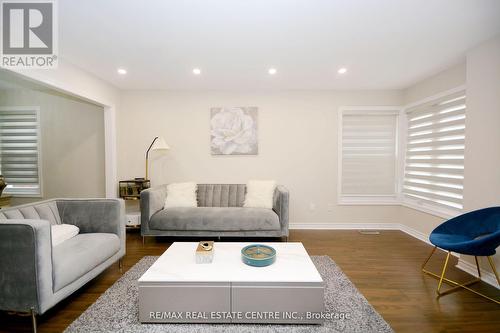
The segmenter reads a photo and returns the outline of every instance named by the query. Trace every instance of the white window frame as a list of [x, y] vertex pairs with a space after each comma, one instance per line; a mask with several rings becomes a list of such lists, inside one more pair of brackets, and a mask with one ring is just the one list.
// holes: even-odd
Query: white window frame
[[[427, 97], [415, 102], [405, 105], [402, 111], [401, 116], [402, 130], [400, 138], [401, 138], [401, 143], [402, 151], [401, 157], [400, 176], [401, 178], [399, 191], [401, 196], [401, 205], [436, 216], [447, 219], [455, 217], [463, 213], [462, 211], [450, 209], [436, 205], [413, 199], [404, 196], [402, 187], [404, 182], [406, 153], [406, 140], [408, 132], [407, 123], [407, 110], [426, 103], [463, 91], [467, 92], [466, 85], [462, 85], [455, 88]], [[464, 131], [468, 131], [466, 127]], [[466, 138], [466, 145], [467, 143], [467, 136]]]
[[25, 111], [27, 110], [35, 112], [37, 117], [37, 150], [38, 154], [37, 155], [38, 177], [39, 189], [38, 193], [29, 192], [25, 192], [17, 190], [12, 191], [8, 187], [4, 189], [3, 193], [16, 197], [39, 198], [43, 198], [43, 186], [42, 151], [41, 121], [41, 114], [39, 106], [3, 106], [5, 107], [0, 107], [0, 111]]
[[[402, 106], [343, 106], [338, 109], [338, 116], [337, 120], [338, 124], [338, 151], [337, 198], [338, 205], [399, 205], [401, 202], [401, 157], [401, 147], [400, 140], [401, 120]], [[396, 115], [395, 164], [395, 187], [393, 196], [384, 194], [378, 195], [342, 195], [342, 172], [343, 156], [342, 152], [343, 122], [343, 114], [364, 114], [372, 116], [375, 115]]]

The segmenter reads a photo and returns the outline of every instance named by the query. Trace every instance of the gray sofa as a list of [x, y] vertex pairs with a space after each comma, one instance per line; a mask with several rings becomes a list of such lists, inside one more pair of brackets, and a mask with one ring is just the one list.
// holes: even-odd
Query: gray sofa
[[198, 208], [175, 208], [163, 209], [167, 193], [165, 185], [148, 189], [141, 192], [141, 236], [193, 236], [216, 237], [226, 236], [271, 237], [288, 237], [288, 226], [289, 192], [284, 186], [276, 186], [273, 202], [273, 209], [253, 208], [243, 208], [246, 189], [246, 184], [198, 184], [197, 198]]
[[[44, 313], [57, 303], [71, 294], [111, 265], [123, 257], [125, 253], [125, 225], [124, 204], [122, 200], [114, 199], [54, 199], [0, 210], [0, 310], [23, 312], [31, 312], [35, 330], [36, 326], [35, 315]], [[51, 224], [74, 224], [81, 230], [78, 235], [52, 248], [51, 239]]]

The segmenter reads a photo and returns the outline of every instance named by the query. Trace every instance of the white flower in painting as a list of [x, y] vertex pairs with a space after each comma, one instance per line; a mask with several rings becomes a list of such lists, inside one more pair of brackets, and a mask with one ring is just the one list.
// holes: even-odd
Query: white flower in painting
[[254, 119], [241, 108], [224, 108], [212, 116], [211, 123], [212, 149], [226, 155], [233, 154], [247, 154], [252, 152], [257, 141], [256, 134], [256, 125]]

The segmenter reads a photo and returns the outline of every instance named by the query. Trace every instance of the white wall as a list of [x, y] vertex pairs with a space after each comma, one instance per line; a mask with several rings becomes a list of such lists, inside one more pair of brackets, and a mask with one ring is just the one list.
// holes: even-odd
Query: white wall
[[[58, 197], [105, 197], [104, 140], [104, 129], [103, 108], [59, 93], [26, 89], [0, 90], [0, 106], [40, 106], [42, 156], [42, 181], [43, 199]], [[12, 205], [41, 200], [40, 198], [13, 198]]]
[[[131, 91], [123, 93], [120, 111], [117, 115], [118, 177], [122, 179], [144, 176], [144, 153], [154, 136], [163, 136], [171, 147], [167, 155], [152, 162], [150, 177], [154, 186], [163, 183], [191, 180], [210, 183], [244, 183], [250, 179], [274, 179], [289, 188], [291, 195], [291, 223], [327, 224], [336, 223], [397, 223], [398, 206], [337, 206], [337, 109], [343, 105], [400, 105], [400, 91], [337, 92], [301, 91], [274, 93], [203, 92]], [[216, 106], [259, 106], [259, 154], [255, 156], [211, 156], [209, 146], [209, 120], [210, 108]], [[315, 210], [310, 210], [310, 204], [315, 205]]]
[[[492, 206], [500, 206], [500, 35], [495, 38], [486, 42], [470, 51], [467, 55], [467, 103], [466, 136], [464, 188], [464, 207], [466, 211]], [[496, 254], [495, 259], [496, 265], [500, 268], [500, 255]], [[466, 258], [468, 262], [473, 262], [473, 258]]]
[[24, 78], [35, 82], [63, 93], [98, 104], [104, 107], [105, 143], [105, 171], [106, 197], [117, 197], [116, 154], [116, 124], [115, 122], [117, 109], [119, 108], [120, 90], [108, 83], [64, 60], [60, 58], [58, 64], [58, 68], [49, 70], [43, 69], [31, 69], [8, 71], [18, 74]]
[[466, 132], [467, 136], [464, 185], [465, 197], [465, 210], [477, 209], [487, 206], [500, 205], [500, 37], [479, 46], [467, 54], [467, 105]]
[[466, 84], [466, 64], [465, 59], [463, 61], [430, 77], [418, 82], [403, 90], [403, 100], [405, 104], [410, 104], [444, 91]]

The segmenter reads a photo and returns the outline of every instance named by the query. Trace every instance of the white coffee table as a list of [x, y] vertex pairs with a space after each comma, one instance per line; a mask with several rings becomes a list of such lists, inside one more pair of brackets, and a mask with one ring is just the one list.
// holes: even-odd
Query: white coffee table
[[195, 264], [195, 256], [196, 242], [175, 242], [167, 250], [138, 280], [139, 292], [139, 313], [140, 321], [162, 323], [170, 322], [197, 323], [207, 322], [262, 323], [323, 323], [320, 314], [324, 309], [324, 282], [302, 244], [293, 242], [285, 243], [262, 243], [276, 248], [277, 258], [275, 263], [266, 267], [251, 267], [241, 261], [241, 248], [252, 243], [218, 242], [214, 244], [214, 258], [211, 264]]

